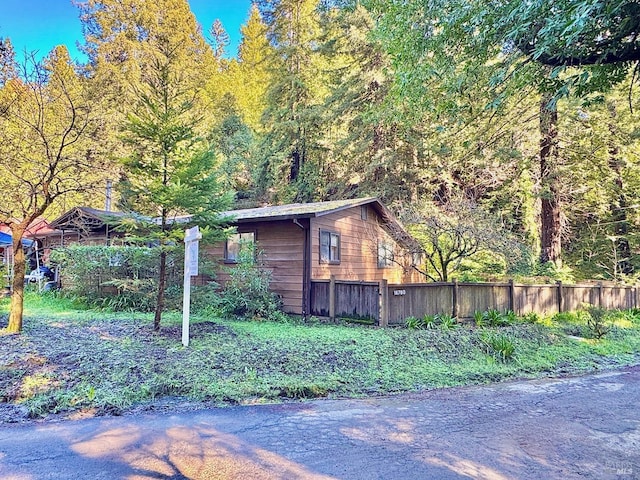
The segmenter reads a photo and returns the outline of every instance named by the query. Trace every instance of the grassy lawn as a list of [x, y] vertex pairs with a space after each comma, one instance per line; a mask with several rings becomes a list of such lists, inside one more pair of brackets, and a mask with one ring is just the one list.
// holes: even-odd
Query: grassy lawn
[[[51, 413], [87, 412], [93, 414], [118, 414], [160, 400], [175, 399], [212, 405], [267, 402], [316, 397], [357, 397], [490, 382], [516, 378], [582, 373], [640, 362], [640, 312], [623, 312], [610, 321], [611, 329], [601, 341], [577, 336], [588, 330], [581, 319], [569, 316], [501, 327], [478, 328], [467, 326], [413, 330], [402, 328], [381, 329], [357, 325], [332, 325], [316, 323], [231, 321], [214, 318], [192, 318], [191, 345], [185, 349], [181, 343], [181, 315], [167, 313], [160, 333], [153, 333], [151, 315], [97, 312], [78, 309], [68, 300], [30, 295], [26, 301], [25, 329], [21, 335], [0, 335], [0, 405], [16, 405], [33, 419]], [[8, 300], [0, 302], [0, 325], [6, 325]], [[515, 347], [512, 355], [501, 355], [497, 346], [503, 342]]]

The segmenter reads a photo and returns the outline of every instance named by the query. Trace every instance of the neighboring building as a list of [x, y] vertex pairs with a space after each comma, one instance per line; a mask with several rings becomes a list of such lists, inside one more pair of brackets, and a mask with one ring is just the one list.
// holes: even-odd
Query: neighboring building
[[110, 245], [115, 240], [119, 240], [124, 237], [124, 233], [115, 229], [123, 220], [135, 218], [135, 214], [95, 209], [87, 207], [74, 207], [63, 214], [48, 225], [51, 232], [33, 235], [29, 238], [39, 238], [43, 248], [47, 249], [75, 244], [90, 245]]
[[[232, 218], [231, 224], [237, 227], [237, 233], [231, 235], [224, 244], [208, 248], [207, 253], [226, 265], [236, 263], [240, 242], [255, 242], [258, 250], [264, 253], [265, 267], [272, 272], [271, 289], [281, 296], [286, 313], [309, 314], [311, 280], [329, 279], [332, 274], [339, 280], [378, 281], [385, 279], [393, 283], [420, 281], [420, 276], [412, 265], [417, 250], [415, 242], [380, 201], [375, 198], [359, 199], [264, 207], [223, 212], [223, 216]], [[216, 279], [224, 285], [226, 274], [222, 273]]]

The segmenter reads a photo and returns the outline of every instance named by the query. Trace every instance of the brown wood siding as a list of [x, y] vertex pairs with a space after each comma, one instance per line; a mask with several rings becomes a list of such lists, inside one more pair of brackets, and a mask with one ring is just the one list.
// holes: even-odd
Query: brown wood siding
[[[303, 299], [302, 290], [304, 230], [291, 221], [277, 221], [273, 222], [266, 222], [246, 223], [239, 226], [238, 231], [243, 232], [255, 232], [258, 250], [264, 253], [265, 267], [272, 272], [271, 289], [282, 298], [284, 311], [290, 313], [301, 314]], [[224, 243], [205, 248], [208, 257], [224, 264]], [[223, 285], [228, 278], [228, 274], [220, 269], [216, 281]]]
[[[419, 280], [412, 273], [411, 269], [405, 270], [399, 265], [394, 265], [379, 269], [377, 259], [377, 238], [394, 245], [394, 250], [398, 253], [403, 249], [389, 238], [385, 231], [379, 224], [382, 220], [373, 208], [367, 206], [368, 212], [366, 221], [362, 219], [360, 205], [311, 219], [311, 266], [313, 279], [328, 279], [332, 275], [341, 280], [378, 281], [384, 279], [394, 283], [398, 283]], [[326, 230], [340, 234], [340, 264], [320, 263], [320, 230]]]

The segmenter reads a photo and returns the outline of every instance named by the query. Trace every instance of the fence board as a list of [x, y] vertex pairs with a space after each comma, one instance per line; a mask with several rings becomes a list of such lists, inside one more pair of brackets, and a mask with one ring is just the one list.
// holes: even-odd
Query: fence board
[[359, 283], [335, 281], [335, 288], [336, 295], [335, 304], [335, 313], [336, 317], [341, 317], [378, 320], [380, 309], [380, 292], [378, 283]]
[[433, 283], [435, 284], [420, 284], [390, 285], [388, 289], [389, 291], [389, 324], [403, 324], [408, 317], [413, 317], [420, 318], [426, 315], [433, 315], [444, 312], [451, 312], [453, 308], [452, 297], [453, 284]]
[[327, 317], [329, 316], [329, 281], [312, 281], [310, 290], [311, 302], [311, 315]]
[[579, 286], [575, 285], [563, 285], [563, 296], [564, 300], [563, 311], [575, 311], [581, 308], [586, 304], [597, 306], [599, 302], [599, 298], [598, 285]]
[[601, 288], [603, 289], [602, 301], [602, 307], [606, 309], [627, 309], [635, 307], [635, 297], [633, 288], [615, 286], [609, 287], [605, 286]]
[[476, 311], [485, 311], [493, 309], [504, 311], [511, 309], [509, 294], [511, 287], [507, 284], [465, 284], [458, 285], [458, 317], [463, 318], [472, 318]]
[[514, 312], [519, 315], [534, 312], [542, 314], [550, 314], [558, 312], [558, 287], [553, 285], [515, 285], [514, 304]]

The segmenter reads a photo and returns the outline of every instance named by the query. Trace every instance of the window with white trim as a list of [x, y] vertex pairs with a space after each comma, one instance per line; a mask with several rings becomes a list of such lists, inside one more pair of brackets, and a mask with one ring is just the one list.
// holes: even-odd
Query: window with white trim
[[320, 230], [320, 263], [340, 264], [340, 236], [338, 233], [325, 230]]

